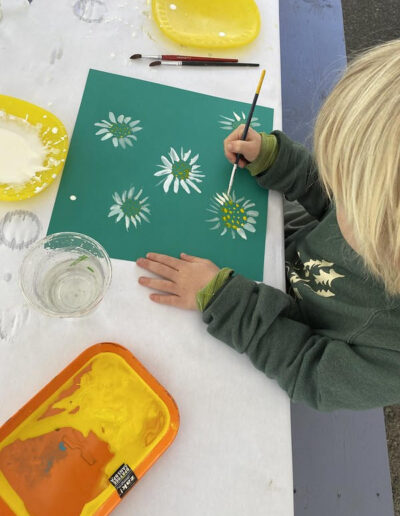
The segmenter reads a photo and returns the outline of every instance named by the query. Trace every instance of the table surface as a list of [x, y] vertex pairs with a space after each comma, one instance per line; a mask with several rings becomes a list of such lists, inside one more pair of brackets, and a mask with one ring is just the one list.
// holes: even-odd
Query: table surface
[[[117, 342], [127, 347], [172, 394], [180, 409], [181, 425], [176, 440], [113, 514], [168, 515], [260, 515], [288, 516], [293, 513], [290, 414], [288, 396], [272, 381], [256, 370], [247, 359], [210, 336], [198, 313], [182, 311], [150, 302], [147, 291], [136, 283], [140, 273], [133, 262], [113, 260], [113, 282], [104, 300], [94, 313], [82, 319], [61, 320], [48, 318], [30, 309], [23, 300], [18, 285], [18, 269], [25, 251], [4, 244], [0, 238], [0, 391], [3, 395], [0, 407], [1, 424], [83, 350], [94, 343], [105, 341]], [[105, 5], [102, 22], [87, 23], [74, 14], [75, 0], [33, 2], [30, 7], [24, 0], [2, 0], [3, 18], [0, 22], [0, 93], [21, 98], [51, 111], [61, 119], [71, 137], [88, 70], [93, 68], [227, 98], [250, 102], [259, 76], [259, 69], [203, 69], [149, 68], [146, 61], [131, 62], [128, 57], [134, 53], [202, 53], [173, 43], [163, 36], [152, 20], [149, 0], [96, 1]], [[259, 62], [268, 72], [258, 103], [275, 109], [274, 128], [281, 128], [281, 104], [278, 0], [258, 2], [262, 20], [261, 33], [255, 42], [240, 50], [221, 52], [217, 55], [236, 55], [243, 60]], [[264, 282], [280, 288], [284, 286], [281, 199], [275, 192], [270, 192], [264, 274]], [[25, 210], [37, 215], [41, 226], [40, 237], [45, 235], [58, 186], [57, 182], [32, 200], [0, 204], [0, 218], [16, 210]], [[14, 235], [18, 242], [31, 231], [28, 217], [15, 217]]]

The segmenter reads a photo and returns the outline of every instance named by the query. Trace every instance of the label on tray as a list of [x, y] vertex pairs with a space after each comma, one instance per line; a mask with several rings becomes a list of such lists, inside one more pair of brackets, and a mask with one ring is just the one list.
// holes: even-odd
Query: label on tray
[[137, 478], [131, 468], [127, 464], [122, 464], [113, 474], [109, 479], [110, 483], [114, 486], [118, 493], [121, 498], [130, 490], [137, 481]]

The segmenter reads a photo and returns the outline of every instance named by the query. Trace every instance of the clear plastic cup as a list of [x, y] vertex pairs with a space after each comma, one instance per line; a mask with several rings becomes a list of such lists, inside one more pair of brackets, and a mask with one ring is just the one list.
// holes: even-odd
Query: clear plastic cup
[[83, 234], [67, 232], [50, 235], [39, 241], [31, 247], [24, 258], [20, 271], [20, 283], [24, 296], [33, 306], [46, 315], [57, 317], [81, 317], [91, 312], [102, 300], [110, 284], [112, 275], [111, 262], [107, 252], [97, 241]]

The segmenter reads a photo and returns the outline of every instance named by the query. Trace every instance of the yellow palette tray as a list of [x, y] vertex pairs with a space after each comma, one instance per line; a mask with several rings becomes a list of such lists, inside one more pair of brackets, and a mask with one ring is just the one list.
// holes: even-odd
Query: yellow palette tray
[[57, 515], [104, 516], [109, 514], [173, 441], [179, 426], [179, 412], [172, 397], [126, 348], [114, 343], [101, 343], [90, 347], [80, 355], [0, 428], [0, 516], [44, 516]]
[[68, 147], [68, 138], [66, 130], [61, 121], [53, 114], [35, 105], [14, 97], [0, 95], [0, 119], [3, 119], [26, 124], [27, 122], [32, 126], [37, 128], [41, 140], [48, 150], [46, 157], [43, 164], [46, 169], [37, 173], [31, 180], [21, 185], [15, 185], [0, 183], [0, 201], [16, 201], [29, 198], [39, 193], [50, 185], [62, 170], [64, 165]]
[[260, 30], [260, 15], [256, 3], [252, 0], [152, 0], [152, 9], [154, 18], [161, 29], [169, 38], [183, 45], [203, 48], [218, 49], [237, 47], [248, 44], [256, 38]]

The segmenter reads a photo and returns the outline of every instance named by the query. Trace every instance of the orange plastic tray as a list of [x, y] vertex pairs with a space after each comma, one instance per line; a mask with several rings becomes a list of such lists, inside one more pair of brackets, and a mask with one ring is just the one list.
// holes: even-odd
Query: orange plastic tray
[[118, 344], [102, 343], [90, 347], [80, 355], [0, 428], [0, 516], [90, 516], [103, 516], [109, 514], [173, 441], [179, 426], [179, 412], [172, 397], [128, 350]]

